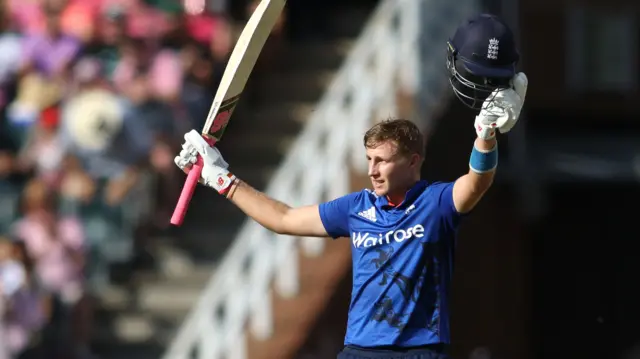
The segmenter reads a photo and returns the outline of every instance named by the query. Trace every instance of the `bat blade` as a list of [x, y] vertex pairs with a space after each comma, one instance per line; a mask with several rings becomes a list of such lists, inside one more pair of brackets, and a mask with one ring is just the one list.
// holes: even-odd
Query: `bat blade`
[[[230, 57], [212, 104], [202, 132], [203, 137], [212, 145], [221, 139], [263, 47], [279, 17], [287, 0], [262, 0], [255, 10], [245, 26], [238, 40]], [[190, 170], [171, 220], [172, 224], [178, 226], [182, 224], [195, 189], [202, 171], [202, 161], [200, 157]]]

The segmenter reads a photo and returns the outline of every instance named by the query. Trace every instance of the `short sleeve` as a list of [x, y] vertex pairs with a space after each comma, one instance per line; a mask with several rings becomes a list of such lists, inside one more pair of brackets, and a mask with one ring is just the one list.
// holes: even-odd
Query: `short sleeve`
[[464, 215], [457, 211], [453, 199], [453, 189], [455, 182], [436, 182], [431, 185], [432, 196], [438, 200], [438, 210], [443, 219], [450, 227], [454, 228], [458, 225], [460, 220]]
[[356, 192], [343, 196], [331, 201], [320, 204], [319, 207], [320, 217], [327, 233], [333, 238], [346, 237], [350, 235], [349, 222], [349, 217], [350, 209], [353, 208], [360, 193]]

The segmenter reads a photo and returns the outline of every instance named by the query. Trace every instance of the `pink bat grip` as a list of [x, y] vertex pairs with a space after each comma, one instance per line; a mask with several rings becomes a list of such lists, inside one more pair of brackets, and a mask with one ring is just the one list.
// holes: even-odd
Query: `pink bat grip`
[[182, 225], [191, 200], [201, 174], [203, 167], [202, 159], [198, 155], [198, 160], [192, 167], [187, 177], [177, 204], [171, 218], [171, 224], [178, 226]]
[[[190, 202], [202, 172], [203, 166], [202, 158], [199, 155], [196, 162], [191, 168], [189, 172], [173, 214], [170, 223], [176, 226], [182, 225]], [[204, 138], [210, 146], [214, 146], [217, 141], [216, 138], [204, 136]]]

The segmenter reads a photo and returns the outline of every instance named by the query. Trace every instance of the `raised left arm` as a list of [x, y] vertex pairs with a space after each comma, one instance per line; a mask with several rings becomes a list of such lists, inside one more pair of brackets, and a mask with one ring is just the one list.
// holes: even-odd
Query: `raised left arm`
[[497, 160], [497, 142], [495, 138], [485, 140], [481, 138], [476, 138], [474, 146], [474, 152], [471, 159], [469, 172], [456, 180], [453, 189], [453, 199], [456, 210], [460, 213], [468, 213], [474, 208], [493, 183], [496, 167], [488, 163], [481, 164], [492, 168], [477, 169], [473, 167], [474, 156], [476, 151], [480, 153], [480, 156], [493, 156], [494, 152]]

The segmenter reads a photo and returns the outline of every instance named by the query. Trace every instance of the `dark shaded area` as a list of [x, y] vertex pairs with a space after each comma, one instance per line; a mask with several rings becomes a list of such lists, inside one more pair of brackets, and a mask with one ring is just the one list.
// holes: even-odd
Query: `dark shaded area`
[[616, 186], [606, 185], [575, 185], [552, 188], [549, 192], [549, 213], [533, 229], [534, 280], [533, 284], [534, 302], [533, 312], [535, 328], [536, 356], [540, 358], [555, 358], [578, 357], [590, 359], [619, 358], [640, 341], [640, 332], [637, 325], [640, 321], [640, 292], [637, 287], [640, 264], [635, 250], [638, 238], [634, 224], [637, 216], [632, 205], [640, 200], [640, 190], [636, 184]]

